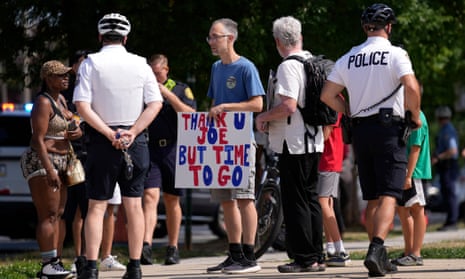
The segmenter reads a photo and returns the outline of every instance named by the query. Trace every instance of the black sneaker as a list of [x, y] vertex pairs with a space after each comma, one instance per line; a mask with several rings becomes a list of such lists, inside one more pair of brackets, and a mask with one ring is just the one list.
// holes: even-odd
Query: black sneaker
[[228, 252], [228, 257], [221, 263], [215, 266], [207, 268], [207, 273], [211, 273], [222, 272], [222, 271], [224, 268], [234, 264], [235, 262], [232, 258], [230, 254]]
[[128, 265], [125, 273], [122, 278], [123, 279], [141, 279], [142, 277], [142, 272], [140, 267], [130, 267]]
[[222, 270], [223, 273], [232, 274], [247, 273], [251, 273], [258, 272], [262, 268], [257, 264], [256, 260], [249, 260], [245, 257], [243, 257], [238, 261], [233, 260], [234, 263], [230, 265], [224, 267]]
[[98, 279], [98, 270], [94, 268], [90, 268], [86, 266], [86, 267], [83, 268], [80, 275], [79, 274], [78, 279]]
[[167, 246], [166, 250], [165, 265], [171, 265], [178, 264], [180, 260], [179, 253], [177, 247], [173, 246]]
[[320, 270], [320, 265], [316, 262], [308, 266], [304, 266], [294, 262], [278, 266], [278, 271], [281, 273], [291, 273], [310, 272], [315, 272], [322, 271], [324, 270]]
[[153, 264], [152, 255], [152, 246], [149, 244], [144, 242], [143, 247], [140, 261], [142, 265], [151, 265]]
[[369, 273], [369, 277], [385, 276], [386, 272], [385, 268], [386, 262], [383, 260], [387, 258], [386, 255], [386, 251], [384, 246], [379, 244], [371, 243], [368, 250], [364, 263], [365, 267], [368, 269]]
[[87, 264], [87, 261], [85, 256], [77, 256], [74, 262], [76, 269], [76, 273], [78, 277], [83, 271], [83, 270]]

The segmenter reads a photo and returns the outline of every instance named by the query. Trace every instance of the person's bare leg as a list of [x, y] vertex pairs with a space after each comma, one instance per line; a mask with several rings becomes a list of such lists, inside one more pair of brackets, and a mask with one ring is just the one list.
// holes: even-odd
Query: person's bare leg
[[160, 192], [160, 188], [148, 188], [144, 190], [143, 203], [143, 209], [145, 224], [144, 236], [143, 241], [147, 243], [151, 246], [152, 245], [153, 237], [154, 230], [157, 223], [157, 207], [159, 202]]
[[402, 206], [398, 206], [397, 209], [397, 213], [398, 213], [401, 224], [404, 240], [404, 255], [408, 255], [412, 253], [413, 243], [413, 219], [410, 213], [410, 208], [407, 208]]
[[426, 223], [425, 216], [424, 207], [417, 204], [416, 204], [411, 208], [411, 212], [413, 220], [413, 244], [411, 253], [416, 256], [421, 256], [421, 250], [426, 230]]
[[324, 229], [326, 240], [328, 242], [335, 242], [341, 240], [341, 238], [336, 218], [333, 207], [333, 201], [332, 197], [320, 197], [319, 200], [322, 209], [322, 213]]
[[108, 206], [104, 217], [103, 224], [102, 242], [101, 245], [101, 259], [104, 259], [111, 255], [115, 226], [115, 220], [114, 211], [116, 206], [118, 205], [108, 204]]
[[168, 236], [168, 245], [171, 246], [177, 247], [182, 219], [182, 210], [180, 204], [180, 197], [172, 194], [164, 193], [163, 195], [164, 203], [166, 210], [166, 220]]
[[234, 199], [229, 201], [225, 201], [221, 203], [223, 210], [224, 214], [225, 226], [227, 233], [228, 243], [241, 243], [241, 238], [242, 230], [240, 214], [239, 210], [237, 206], [237, 203]]
[[367, 205], [365, 211], [365, 225], [369, 240], [371, 241], [373, 237], [373, 221], [374, 217], [378, 204], [378, 199], [374, 200], [368, 200]]
[[82, 218], [80, 208], [78, 207], [75, 214], [72, 224], [72, 230], [74, 247], [75, 255], [78, 256], [85, 254], [82, 248], [83, 246], [83, 229], [84, 221]]
[[142, 250], [145, 227], [144, 220], [144, 215], [142, 207], [142, 199], [138, 197], [124, 197], [122, 198], [127, 220], [128, 239], [129, 257], [131, 259], [140, 259]]
[[394, 218], [396, 205], [396, 200], [394, 197], [386, 196], [381, 196], [379, 199], [378, 207], [376, 208], [372, 223], [373, 223], [373, 233], [372, 237], [378, 237], [384, 240], [387, 236], [391, 228], [392, 223]]
[[104, 215], [106, 211], [107, 205], [107, 200], [97, 200], [89, 199], [89, 205], [84, 228], [85, 232], [86, 248], [86, 253], [87, 259], [93, 261], [97, 261], [102, 237], [103, 229], [103, 225]]
[[243, 244], [254, 245], [255, 243], [255, 239], [257, 227], [257, 213], [255, 205], [254, 200], [248, 199], [238, 199], [237, 202], [240, 212], [240, 216], [242, 231]]

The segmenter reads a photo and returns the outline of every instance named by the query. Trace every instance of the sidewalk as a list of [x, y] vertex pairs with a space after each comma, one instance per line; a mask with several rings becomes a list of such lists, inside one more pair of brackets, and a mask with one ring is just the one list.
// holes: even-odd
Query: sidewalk
[[[181, 264], [168, 266], [158, 264], [150, 266], [142, 266], [143, 272], [143, 278], [160, 278], [169, 279], [192, 278], [232, 278], [236, 279], [241, 278], [331, 278], [368, 278], [367, 270], [364, 266], [362, 260], [354, 260], [348, 267], [331, 267], [322, 272], [302, 273], [285, 274], [277, 272], [277, 266], [288, 261], [286, 252], [268, 252], [259, 259], [259, 263], [263, 270], [256, 273], [248, 274], [229, 275], [220, 273], [214, 274], [206, 274], [206, 268], [210, 266], [215, 265], [223, 261], [226, 257], [212, 257], [190, 258], [182, 259]], [[436, 279], [440, 278], [447, 279], [465, 278], [465, 259], [424, 259], [424, 266], [404, 267], [399, 267], [399, 272], [392, 274], [388, 274], [383, 278], [414, 279]], [[447, 240], [461, 240], [465, 241], [465, 229], [446, 232], [428, 232], [425, 237], [425, 243], [429, 243]], [[345, 246], [349, 251], [362, 250], [366, 250], [368, 246], [368, 242], [345, 242]], [[386, 245], [392, 247], [401, 247], [403, 243], [402, 237], [395, 237], [386, 239]], [[99, 272], [99, 278], [122, 278], [123, 272]]]

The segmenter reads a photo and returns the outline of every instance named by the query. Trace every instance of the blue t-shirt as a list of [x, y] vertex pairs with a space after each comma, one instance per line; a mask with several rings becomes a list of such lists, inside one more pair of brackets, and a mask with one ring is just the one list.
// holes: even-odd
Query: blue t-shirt
[[240, 59], [230, 64], [224, 64], [219, 60], [215, 62], [212, 66], [210, 83], [207, 95], [210, 98], [214, 99], [214, 105], [218, 105], [224, 103], [236, 103], [245, 101], [255, 96], [265, 95], [264, 89], [257, 70], [254, 64], [246, 58], [241, 56]]
[[[436, 138], [436, 149], [435, 153], [436, 155], [446, 151], [447, 150], [453, 148], [458, 148], [458, 135], [456, 130], [450, 121], [441, 127]], [[458, 153], [453, 156], [453, 160], [458, 158]]]
[[[253, 63], [246, 58], [241, 56], [237, 61], [229, 64], [223, 64], [220, 59], [212, 65], [211, 76], [207, 97], [214, 99], [214, 105], [217, 105], [225, 103], [238, 103], [248, 100], [252, 97], [266, 95], [259, 76], [258, 71]], [[253, 130], [251, 130], [251, 138], [254, 139]], [[251, 127], [253, 127], [253, 120], [251, 117]]]

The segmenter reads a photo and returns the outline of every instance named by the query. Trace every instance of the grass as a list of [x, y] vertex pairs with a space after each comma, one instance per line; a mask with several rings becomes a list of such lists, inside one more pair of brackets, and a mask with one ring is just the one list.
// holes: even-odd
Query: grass
[[[6, 255], [0, 259], [0, 278], [11, 279], [21, 279], [34, 278], [40, 267], [38, 251], [34, 251], [13, 255]], [[443, 241], [441, 242], [424, 244], [422, 251], [422, 256], [427, 259], [430, 258], [444, 259], [451, 258], [465, 258], [465, 242], [461, 241]], [[185, 247], [181, 247], [180, 252], [181, 258], [188, 258], [225, 255], [227, 248], [227, 244], [225, 239], [216, 239], [205, 243], [193, 243], [191, 249], [187, 250]], [[357, 241], [367, 241], [367, 235], [362, 228], [354, 228], [344, 233], [344, 242]], [[123, 264], [127, 263], [127, 247], [122, 245], [115, 245], [113, 251], [114, 253]], [[63, 256], [65, 267], [69, 269], [73, 258], [73, 250], [71, 246], [67, 246], [64, 251]], [[154, 248], [153, 255], [157, 263], [162, 263], [165, 251], [164, 248]], [[396, 258], [403, 252], [402, 247], [389, 247], [388, 252], [389, 258]], [[366, 254], [366, 250], [351, 251], [351, 258], [355, 260], [362, 260]], [[402, 232], [398, 230], [393, 230], [388, 237], [401, 236]], [[437, 229], [437, 226], [431, 226], [427, 229], [430, 231]]]

